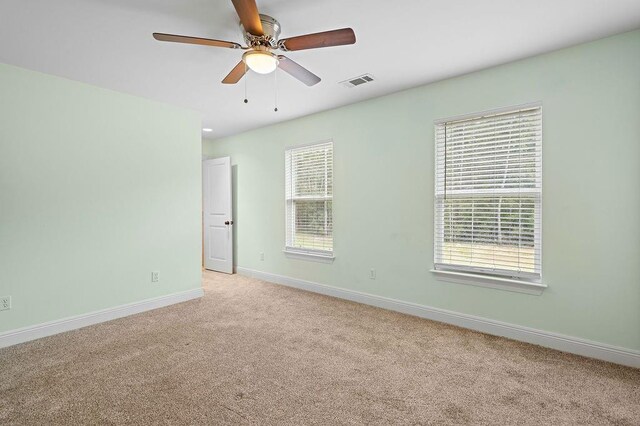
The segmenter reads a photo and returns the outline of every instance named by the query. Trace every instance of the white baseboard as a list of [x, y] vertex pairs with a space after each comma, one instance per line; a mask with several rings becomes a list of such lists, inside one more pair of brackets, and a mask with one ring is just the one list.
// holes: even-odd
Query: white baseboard
[[0, 348], [9, 346], [68, 331], [107, 321], [163, 307], [197, 298], [202, 297], [204, 293], [202, 288], [198, 288], [190, 290], [149, 299], [70, 317], [0, 333]]
[[242, 275], [270, 282], [378, 307], [486, 333], [542, 346], [587, 357], [598, 359], [631, 367], [640, 368], [640, 351], [605, 344], [560, 334], [507, 323], [480, 317], [379, 296], [269, 273], [254, 270], [242, 267], [237, 267], [237, 272]]

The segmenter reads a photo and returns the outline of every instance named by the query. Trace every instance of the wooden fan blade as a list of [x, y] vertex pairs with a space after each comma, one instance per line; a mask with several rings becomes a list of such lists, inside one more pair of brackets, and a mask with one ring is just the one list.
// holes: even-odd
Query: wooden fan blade
[[261, 36], [264, 34], [258, 10], [256, 5], [255, 0], [231, 0], [234, 6], [244, 29], [251, 34], [257, 36]]
[[222, 83], [227, 84], [234, 84], [238, 82], [242, 78], [246, 72], [246, 67], [244, 62], [240, 61], [222, 81]]
[[355, 33], [350, 27], [341, 29], [305, 35], [288, 38], [281, 41], [281, 45], [283, 45], [286, 51], [293, 51], [343, 45], [354, 44], [356, 41]]
[[226, 41], [187, 36], [171, 34], [159, 33], [153, 33], [153, 37], [157, 40], [161, 41], [183, 43], [191, 44], [212, 46], [217, 47], [223, 47], [235, 49], [241, 48], [241, 45], [237, 43]]
[[299, 80], [308, 86], [312, 86], [320, 82], [321, 78], [311, 72], [294, 61], [284, 56], [278, 56], [279, 62], [278, 67], [286, 72], [295, 78]]

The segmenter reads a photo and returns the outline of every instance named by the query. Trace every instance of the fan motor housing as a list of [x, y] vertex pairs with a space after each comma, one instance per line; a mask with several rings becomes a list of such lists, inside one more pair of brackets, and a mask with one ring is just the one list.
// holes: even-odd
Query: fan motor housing
[[261, 46], [273, 48], [277, 48], [279, 36], [281, 31], [281, 27], [279, 22], [271, 16], [260, 14], [260, 19], [263, 29], [263, 36], [256, 36], [245, 31], [241, 23], [240, 24], [244, 37], [244, 39], [248, 46], [253, 47]]

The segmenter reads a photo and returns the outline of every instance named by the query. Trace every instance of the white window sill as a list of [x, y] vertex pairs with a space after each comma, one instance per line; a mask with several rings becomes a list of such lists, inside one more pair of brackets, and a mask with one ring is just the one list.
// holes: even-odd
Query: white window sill
[[284, 249], [283, 251], [286, 257], [293, 259], [318, 262], [323, 263], [332, 263], [336, 257], [331, 253], [315, 253], [290, 249]]
[[432, 269], [431, 272], [435, 274], [438, 280], [462, 284], [478, 286], [516, 292], [534, 295], [541, 295], [543, 291], [548, 287], [545, 284], [513, 279], [459, 272], [455, 271], [438, 270]]

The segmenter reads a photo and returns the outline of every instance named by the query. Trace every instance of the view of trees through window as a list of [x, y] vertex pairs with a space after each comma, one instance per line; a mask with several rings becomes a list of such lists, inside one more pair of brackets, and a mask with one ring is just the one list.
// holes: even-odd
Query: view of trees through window
[[332, 207], [333, 179], [333, 154], [332, 143], [324, 143], [288, 151], [286, 158], [287, 164], [287, 245], [294, 248], [299, 248], [326, 251], [331, 251], [333, 247], [333, 230]]
[[535, 264], [534, 251], [535, 231], [534, 226], [535, 206], [534, 199], [506, 197], [467, 199], [448, 199], [444, 200], [443, 260], [455, 264], [484, 267], [492, 267], [498, 263], [504, 268], [521, 269], [528, 272], [533, 272]]
[[333, 246], [332, 217], [332, 201], [305, 201], [299, 200], [294, 203], [295, 215], [295, 227], [294, 246], [321, 249]]
[[436, 243], [435, 264], [477, 268], [494, 271], [512, 271], [535, 274], [540, 270], [540, 250], [537, 229], [540, 223], [541, 159], [541, 144], [540, 107], [527, 110], [444, 123], [436, 126], [437, 147], [436, 152]]

